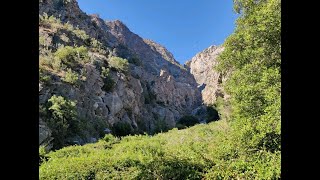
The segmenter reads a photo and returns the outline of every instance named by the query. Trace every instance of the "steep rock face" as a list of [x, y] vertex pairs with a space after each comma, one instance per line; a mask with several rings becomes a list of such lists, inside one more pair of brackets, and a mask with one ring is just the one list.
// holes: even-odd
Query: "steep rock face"
[[156, 101], [160, 101], [161, 104], [172, 105], [174, 107], [186, 112], [194, 108], [201, 103], [201, 96], [198, 90], [195, 88], [196, 82], [193, 76], [176, 61], [171, 53], [167, 51], [164, 47], [150, 40], [145, 40], [133, 33], [120, 21], [113, 21], [107, 23], [112, 34], [124, 45], [142, 61], [143, 66], [134, 68], [132, 73], [139, 74], [140, 80], [149, 82], [151, 85], [151, 89], [156, 95]]
[[[67, 22], [75, 27], [85, 31], [87, 35], [100, 41], [103, 45], [107, 53], [103, 54], [89, 51], [91, 62], [85, 64], [81, 66], [85, 80], [81, 81], [80, 86], [74, 86], [62, 81], [59, 73], [54, 72], [50, 72], [53, 80], [49, 85], [39, 81], [39, 104], [44, 105], [52, 95], [58, 95], [77, 102], [77, 112], [78, 118], [92, 124], [96, 124], [101, 120], [107, 123], [110, 129], [118, 122], [124, 122], [129, 124], [132, 130], [136, 133], [146, 132], [153, 133], [157, 132], [161, 130], [173, 128], [180, 117], [189, 113], [194, 109], [201, 105], [202, 100], [200, 91], [197, 88], [197, 83], [193, 76], [174, 59], [173, 55], [162, 46], [150, 40], [146, 40], [133, 33], [120, 21], [105, 22], [95, 15], [88, 16], [80, 10], [75, 0], [68, 1], [58, 0], [44, 0], [39, 2], [40, 16], [44, 13], [57, 18], [63, 23]], [[106, 92], [103, 88], [104, 82], [101, 76], [101, 72], [97, 65], [107, 62], [110, 56], [117, 56], [128, 59], [137, 58], [142, 64], [130, 63], [128, 73], [112, 71], [109, 73], [115, 83], [114, 87], [110, 92]], [[45, 27], [39, 27], [40, 35], [48, 39], [49, 44], [56, 44], [55, 39], [56, 33]], [[90, 142], [94, 139], [99, 138], [97, 134], [87, 133], [86, 137], [73, 136], [69, 138], [71, 142], [77, 141], [83, 143]], [[39, 129], [39, 137], [50, 138], [49, 130], [45, 130], [46, 136], [42, 136]], [[72, 33], [64, 33], [70, 40], [74, 38]], [[78, 44], [83, 45], [87, 43], [79, 41]], [[39, 144], [43, 144], [46, 141], [42, 140]], [[69, 45], [62, 41], [58, 43]]]
[[50, 144], [53, 138], [51, 137], [51, 133], [52, 133], [51, 131], [48, 127], [46, 123], [42, 121], [43, 120], [39, 118], [39, 144], [48, 145], [50, 145], [46, 148], [50, 149], [51, 148]]
[[85, 31], [89, 36], [94, 38], [98, 40], [107, 46], [113, 46], [116, 44], [116, 40], [107, 30], [104, 21], [100, 19], [97, 15], [93, 15], [89, 16], [80, 9], [76, 0], [40, 0], [39, 3], [39, 15], [43, 15], [45, 13], [51, 16], [51, 15], [58, 18], [65, 23], [69, 23], [75, 27]]
[[212, 104], [216, 101], [217, 97], [220, 97], [225, 98], [225, 94], [221, 85], [222, 83], [225, 79], [222, 75], [213, 69], [213, 67], [218, 64], [217, 63], [216, 59], [221, 52], [222, 52], [224, 48], [220, 46], [210, 46], [210, 47], [197, 54], [190, 60], [186, 62], [186, 66], [188, 67], [190, 72], [194, 77], [197, 83], [198, 83], [198, 87], [201, 92], [204, 104], [208, 105]]

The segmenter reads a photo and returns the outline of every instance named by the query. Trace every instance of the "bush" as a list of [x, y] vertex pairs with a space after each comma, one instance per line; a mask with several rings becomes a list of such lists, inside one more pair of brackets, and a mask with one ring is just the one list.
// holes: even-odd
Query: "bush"
[[41, 165], [41, 163], [47, 161], [48, 159], [47, 153], [48, 153], [45, 146], [41, 145], [40, 147], [39, 145], [39, 165]]
[[41, 25], [45, 25], [50, 26], [56, 24], [61, 24], [61, 23], [60, 19], [58, 19], [53, 16], [48, 16], [45, 12], [43, 15], [39, 15], [39, 24]]
[[133, 131], [131, 126], [128, 122], [124, 122], [118, 121], [120, 122], [115, 123], [112, 128], [112, 133], [116, 136], [125, 136], [133, 133]]
[[199, 123], [199, 120], [195, 117], [191, 115], [186, 115], [179, 119], [178, 124], [181, 124], [178, 126], [185, 126], [187, 127], [194, 126], [194, 125]]
[[113, 57], [115, 56], [111, 57], [108, 61], [110, 67], [115, 70], [118, 70], [122, 72], [127, 72], [129, 69], [129, 64], [127, 59], [125, 59], [118, 57]]
[[102, 88], [107, 92], [111, 91], [113, 88], [115, 84], [115, 83], [111, 76], [110, 75], [110, 69], [108, 68], [102, 67], [101, 78], [102, 76], [104, 84]]
[[104, 84], [102, 88], [103, 88], [103, 90], [107, 91], [105, 92], [110, 92], [114, 87], [115, 83], [113, 79], [109, 76], [105, 77], [103, 80]]
[[61, 60], [59, 59], [54, 58], [53, 54], [51, 52], [47, 52], [44, 54], [39, 55], [39, 68], [42, 69], [48, 69], [48, 68], [58, 71], [61, 69]]
[[214, 121], [219, 120], [220, 118], [217, 110], [213, 108], [215, 107], [211, 106], [208, 106], [206, 110], [207, 110], [206, 122], [208, 123]]
[[64, 78], [63, 76], [62, 80], [73, 85], [75, 85], [79, 83], [79, 76], [76, 72], [72, 71], [69, 67], [66, 72]]
[[119, 138], [116, 137], [111, 134], [106, 134], [102, 140], [110, 144], [114, 144], [119, 142]]
[[51, 75], [47, 73], [42, 71], [42, 70], [39, 69], [39, 81], [47, 85], [50, 85], [52, 78], [51, 80]]
[[77, 28], [72, 31], [76, 36], [84, 41], [88, 41], [90, 38], [86, 33], [86, 32]]
[[106, 50], [104, 48], [103, 44], [97, 40], [93, 38], [92, 39], [91, 37], [90, 42], [91, 51], [96, 52], [98, 52], [103, 55], [107, 56], [108, 54]]
[[79, 63], [85, 63], [89, 61], [88, 51], [86, 47], [82, 46], [78, 47], [65, 46], [65, 47], [62, 46], [58, 48], [58, 50], [54, 53], [54, 57], [58, 60], [59, 60], [64, 64], [71, 68], [76, 66]]
[[73, 133], [74, 133], [74, 125], [75, 127], [77, 123], [76, 120], [77, 116], [76, 107], [76, 103], [75, 101], [67, 100], [63, 97], [54, 95], [48, 100], [49, 104], [49, 119], [47, 120], [49, 128], [52, 130], [52, 135], [54, 139], [53, 142], [53, 147], [56, 148], [60, 148], [64, 146], [66, 138]]

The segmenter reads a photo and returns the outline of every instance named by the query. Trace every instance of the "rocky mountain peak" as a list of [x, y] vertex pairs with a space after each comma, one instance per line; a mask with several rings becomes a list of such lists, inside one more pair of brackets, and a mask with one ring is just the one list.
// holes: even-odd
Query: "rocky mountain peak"
[[170, 62], [177, 65], [180, 65], [179, 62], [175, 60], [173, 54], [170, 52], [163, 46], [158, 43], [155, 42], [149, 39], [143, 39], [145, 43], [146, 43], [152, 47], [152, 50], [159, 52], [164, 58], [165, 59]]

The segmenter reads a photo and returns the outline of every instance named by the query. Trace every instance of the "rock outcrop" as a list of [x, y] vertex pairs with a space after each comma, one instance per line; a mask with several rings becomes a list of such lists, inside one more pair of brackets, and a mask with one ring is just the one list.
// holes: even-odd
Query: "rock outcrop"
[[186, 66], [194, 77], [198, 85], [199, 90], [201, 91], [202, 97], [204, 104], [208, 105], [212, 104], [216, 101], [217, 97], [227, 98], [229, 96], [225, 94], [221, 84], [225, 81], [226, 77], [222, 76], [220, 72], [214, 71], [214, 66], [218, 64], [216, 59], [221, 52], [225, 49], [221, 46], [210, 46], [210, 47], [197, 54], [190, 60], [186, 62]]

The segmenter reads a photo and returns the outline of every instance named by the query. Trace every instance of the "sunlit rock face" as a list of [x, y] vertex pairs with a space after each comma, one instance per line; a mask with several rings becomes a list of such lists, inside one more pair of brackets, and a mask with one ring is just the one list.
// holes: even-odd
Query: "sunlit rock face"
[[218, 97], [226, 98], [228, 96], [224, 92], [222, 86], [222, 82], [224, 82], [226, 78], [222, 76], [219, 72], [215, 71], [213, 67], [217, 65], [217, 56], [225, 49], [221, 46], [210, 46], [210, 47], [197, 54], [190, 60], [186, 62], [186, 66], [187, 66], [190, 72], [194, 77], [198, 85], [199, 90], [201, 91], [202, 97], [204, 104], [209, 105], [214, 103]]

